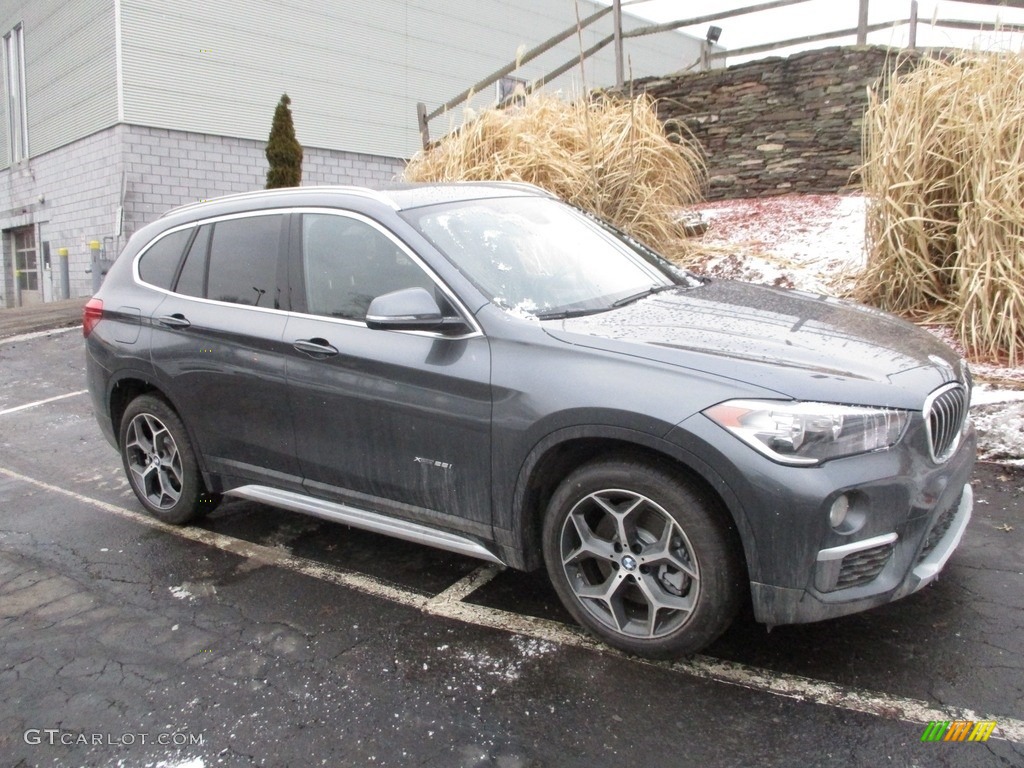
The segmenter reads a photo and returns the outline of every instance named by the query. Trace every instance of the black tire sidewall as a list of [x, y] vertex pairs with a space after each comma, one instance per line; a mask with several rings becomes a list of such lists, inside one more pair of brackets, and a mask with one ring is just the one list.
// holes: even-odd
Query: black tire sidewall
[[[592, 462], [577, 469], [566, 478], [551, 497], [544, 521], [542, 538], [544, 558], [549, 577], [562, 603], [579, 623], [608, 644], [630, 653], [652, 658], [669, 658], [697, 652], [717, 638], [732, 622], [740, 608], [743, 583], [736, 532], [731, 520], [713, 494], [691, 481], [673, 476], [666, 469], [641, 461], [611, 459]], [[685, 624], [666, 636], [652, 639], [634, 638], [618, 633], [601, 623], [582, 606], [569, 584], [561, 563], [560, 540], [563, 525], [569, 513], [581, 499], [593, 493], [610, 489], [635, 491], [656, 502], [678, 522], [690, 543], [700, 569], [701, 589], [694, 612]]]
[[[186, 429], [175, 411], [163, 400], [152, 395], [141, 395], [131, 402], [126, 409], [121, 420], [119, 440], [121, 458], [125, 473], [137, 498], [154, 517], [168, 524], [181, 525], [196, 520], [208, 511], [216, 503], [209, 500], [203, 502], [205, 494], [197, 462]], [[138, 486], [130, 467], [125, 445], [128, 429], [133, 419], [144, 414], [150, 414], [165, 426], [175, 443], [181, 460], [183, 477], [180, 497], [172, 507], [162, 508], [153, 505]]]

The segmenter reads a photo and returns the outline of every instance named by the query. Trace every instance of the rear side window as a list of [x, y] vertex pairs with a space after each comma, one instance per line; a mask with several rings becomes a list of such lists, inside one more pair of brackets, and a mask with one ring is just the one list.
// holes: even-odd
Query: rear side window
[[210, 245], [207, 290], [207, 298], [219, 301], [273, 308], [277, 303], [277, 273], [283, 215], [266, 215], [240, 218], [217, 222], [214, 226]]
[[146, 283], [166, 290], [170, 290], [185, 247], [192, 232], [192, 227], [167, 234], [151, 245], [142, 255], [138, 263], [139, 276]]
[[282, 225], [285, 215], [275, 214], [237, 218], [204, 225], [200, 228], [190, 247], [175, 288], [177, 293], [227, 302], [264, 307], [278, 307], [277, 277]]
[[178, 279], [176, 289], [177, 293], [198, 297], [205, 297], [206, 269], [210, 235], [214, 226], [208, 224], [201, 227], [190, 248]]

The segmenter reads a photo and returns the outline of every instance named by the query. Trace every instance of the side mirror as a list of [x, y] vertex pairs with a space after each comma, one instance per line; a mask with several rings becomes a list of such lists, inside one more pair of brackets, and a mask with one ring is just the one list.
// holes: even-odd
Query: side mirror
[[437, 331], [445, 329], [465, 329], [466, 325], [461, 318], [445, 318], [439, 305], [431, 293], [421, 287], [413, 287], [392, 292], [374, 298], [369, 305], [365, 320], [368, 327], [375, 330], [404, 330]]

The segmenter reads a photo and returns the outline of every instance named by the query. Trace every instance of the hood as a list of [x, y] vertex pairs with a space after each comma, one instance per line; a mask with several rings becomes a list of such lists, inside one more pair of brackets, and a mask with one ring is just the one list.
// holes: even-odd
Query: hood
[[606, 312], [543, 324], [551, 336], [564, 342], [618, 352], [689, 368], [754, 385], [788, 397], [920, 409], [924, 397], [939, 385], [956, 379], [960, 370], [959, 358], [951, 349], [922, 329], [882, 311], [828, 297], [731, 281], [712, 281], [698, 287], [673, 289]]

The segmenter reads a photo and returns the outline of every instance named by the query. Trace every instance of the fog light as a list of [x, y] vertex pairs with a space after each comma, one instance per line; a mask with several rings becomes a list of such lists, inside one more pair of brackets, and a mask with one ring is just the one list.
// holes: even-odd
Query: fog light
[[829, 523], [834, 528], [839, 528], [845, 521], [850, 508], [850, 502], [849, 497], [844, 494], [836, 498], [831, 506], [829, 514]]

